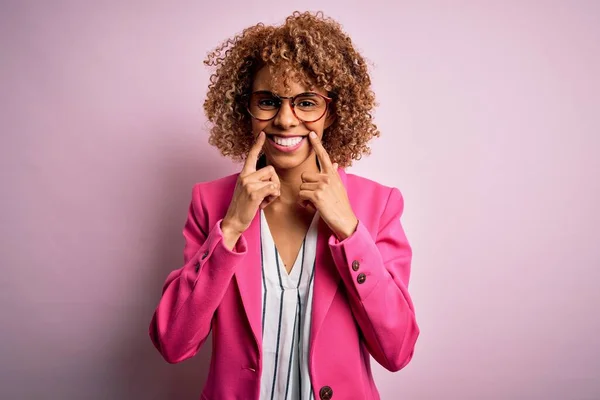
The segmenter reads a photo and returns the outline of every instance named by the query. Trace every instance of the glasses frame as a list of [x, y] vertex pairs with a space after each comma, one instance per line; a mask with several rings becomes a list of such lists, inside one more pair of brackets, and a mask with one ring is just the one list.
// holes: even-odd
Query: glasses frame
[[[329, 108], [329, 104], [333, 101], [333, 98], [325, 96], [315, 92], [305, 92], [298, 94], [294, 96], [280, 96], [270, 91], [264, 90], [260, 90], [249, 93], [244, 94], [241, 98], [245, 98], [245, 106], [247, 111], [251, 117], [259, 121], [264, 122], [269, 121], [275, 118], [279, 113], [283, 105], [283, 100], [287, 99], [289, 101], [292, 112], [295, 118], [304, 123], [312, 123], [316, 122], [320, 120], [326, 115]], [[295, 111], [295, 98], [302, 96], [306, 96], [307, 94], [314, 95], [322, 98], [326, 102], [326, 106], [324, 111], [322, 115], [318, 118], [310, 121], [299, 118]], [[261, 94], [259, 93], [269, 94], [281, 101], [282, 104], [279, 107], [273, 117], [266, 119], [258, 118], [251, 113], [250, 108], [250, 99], [253, 94]]]

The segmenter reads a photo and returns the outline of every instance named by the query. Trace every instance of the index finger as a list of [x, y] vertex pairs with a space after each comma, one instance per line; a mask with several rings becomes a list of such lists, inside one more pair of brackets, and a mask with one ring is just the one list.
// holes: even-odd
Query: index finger
[[256, 164], [261, 150], [265, 142], [265, 134], [261, 131], [258, 136], [254, 144], [250, 150], [247, 157], [242, 170], [242, 174], [248, 174], [256, 171]]
[[310, 132], [309, 136], [317, 157], [322, 167], [322, 171], [327, 173], [333, 170], [333, 168], [330, 157], [317, 136], [315, 132]]

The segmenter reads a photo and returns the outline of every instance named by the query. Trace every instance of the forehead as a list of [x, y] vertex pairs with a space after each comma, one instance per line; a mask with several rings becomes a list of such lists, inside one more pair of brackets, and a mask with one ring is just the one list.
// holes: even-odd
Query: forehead
[[301, 93], [310, 91], [319, 93], [324, 95], [328, 95], [326, 91], [320, 88], [310, 85], [296, 72], [289, 72], [287, 75], [283, 74], [276, 76], [272, 74], [268, 66], [263, 66], [256, 74], [253, 81], [252, 89], [253, 91], [262, 90], [270, 91], [282, 96], [290, 96]]

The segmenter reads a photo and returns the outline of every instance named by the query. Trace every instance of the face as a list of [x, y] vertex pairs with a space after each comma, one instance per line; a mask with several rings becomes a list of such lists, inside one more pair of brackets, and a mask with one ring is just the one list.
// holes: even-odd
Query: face
[[[335, 118], [334, 114], [330, 112], [330, 107], [324, 116], [315, 122], [304, 122], [297, 118], [291, 107], [291, 99], [283, 99], [276, 116], [269, 121], [261, 121], [251, 117], [254, 138], [262, 131], [268, 136], [263, 149], [267, 159], [268, 163], [279, 169], [290, 169], [316, 164], [316, 157], [309, 140], [308, 135], [313, 130], [321, 139], [324, 130], [332, 124]], [[272, 86], [272, 78], [268, 67], [264, 67], [256, 74], [253, 84], [252, 91], [268, 91], [280, 96], [292, 97], [302, 93], [312, 92], [327, 96], [327, 92], [321, 89], [305, 87], [291, 80], [289, 89], [285, 94]], [[301, 114], [298, 107], [309, 107], [314, 106], [308, 97], [305, 102], [298, 101], [296, 113]], [[266, 101], [264, 104], [269, 105]]]

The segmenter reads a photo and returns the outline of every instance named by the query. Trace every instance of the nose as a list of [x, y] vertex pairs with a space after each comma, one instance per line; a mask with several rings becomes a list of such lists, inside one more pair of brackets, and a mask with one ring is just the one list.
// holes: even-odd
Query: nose
[[291, 103], [291, 99], [282, 99], [282, 103], [274, 120], [273, 123], [283, 129], [288, 129], [297, 126], [300, 122], [296, 117], [292, 109]]

